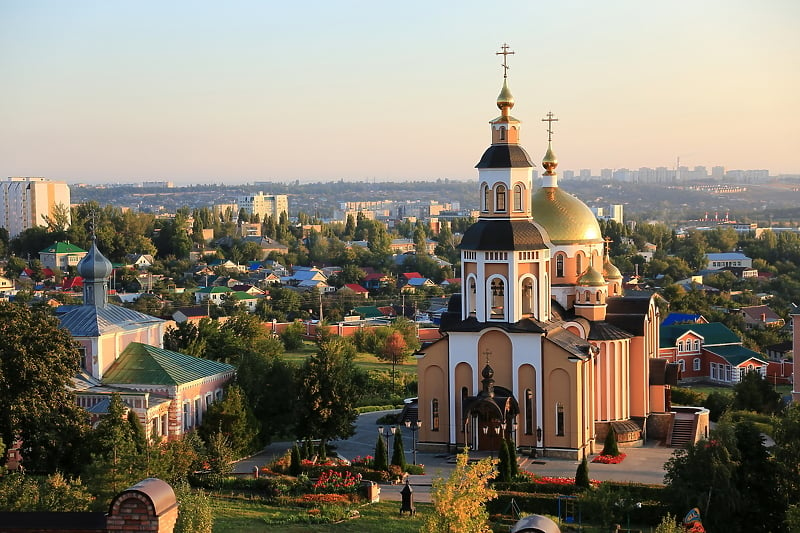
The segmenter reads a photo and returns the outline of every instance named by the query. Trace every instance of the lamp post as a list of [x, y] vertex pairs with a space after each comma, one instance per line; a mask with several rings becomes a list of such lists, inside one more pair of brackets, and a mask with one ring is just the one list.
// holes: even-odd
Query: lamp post
[[417, 447], [416, 435], [417, 431], [421, 428], [422, 421], [418, 419], [413, 425], [410, 419], [404, 422], [406, 428], [412, 432], [412, 436], [413, 464], [416, 465], [417, 463]]
[[392, 426], [388, 428], [384, 428], [384, 426], [379, 426], [378, 431], [379, 435], [383, 436], [385, 440], [387, 455], [388, 457], [389, 449], [389, 437], [395, 434], [396, 430], [396, 426]]

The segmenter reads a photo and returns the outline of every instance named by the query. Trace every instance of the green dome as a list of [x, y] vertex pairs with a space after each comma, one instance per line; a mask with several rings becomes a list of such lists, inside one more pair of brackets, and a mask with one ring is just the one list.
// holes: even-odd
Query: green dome
[[606, 284], [605, 280], [601, 274], [590, 265], [585, 272], [577, 279], [577, 284], [583, 286], [602, 286]]
[[581, 200], [557, 187], [543, 187], [536, 190], [532, 197], [532, 219], [546, 230], [552, 243], [557, 244], [571, 244], [602, 243], [603, 239], [597, 219], [591, 211]]

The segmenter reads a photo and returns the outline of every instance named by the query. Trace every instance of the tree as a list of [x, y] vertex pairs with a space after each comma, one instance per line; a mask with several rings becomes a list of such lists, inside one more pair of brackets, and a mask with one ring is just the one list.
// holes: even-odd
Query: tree
[[296, 442], [291, 449], [291, 456], [289, 470], [289, 474], [293, 476], [298, 476], [302, 472], [301, 467], [301, 463], [300, 450]]
[[602, 451], [602, 455], [612, 456], [615, 457], [620, 455], [617, 441], [616, 432], [613, 427], [614, 426], [609, 425], [606, 437], [605, 436], [604, 446]]
[[93, 497], [79, 479], [68, 478], [57, 472], [42, 480], [36, 477], [17, 472], [11, 472], [0, 476], [0, 507], [3, 511], [18, 512], [46, 511], [53, 512], [80, 512], [89, 510]]
[[765, 414], [774, 414], [778, 413], [783, 409], [783, 405], [780, 394], [757, 372], [747, 372], [738, 383], [734, 385], [734, 391], [733, 408], [740, 410], [750, 410]]
[[399, 331], [393, 331], [386, 338], [382, 351], [382, 358], [392, 362], [392, 392], [396, 391], [395, 381], [396, 377], [396, 364], [404, 358], [407, 354], [407, 345], [402, 335]]
[[208, 443], [220, 431], [228, 441], [229, 445], [235, 454], [241, 456], [253, 451], [258, 434], [258, 423], [250, 410], [242, 390], [236, 383], [227, 387], [223, 399], [211, 404], [203, 417], [202, 423], [198, 429], [199, 436]]
[[580, 488], [585, 489], [590, 488], [590, 482], [588, 464], [585, 454], [576, 470], [575, 481], [575, 485]]
[[279, 340], [271, 339], [270, 348], [244, 353], [237, 371], [237, 380], [245, 394], [253, 414], [258, 422], [260, 429], [260, 444], [269, 443], [274, 436], [290, 434], [294, 429], [295, 421], [293, 406], [296, 395], [297, 367], [282, 358], [283, 348]]
[[355, 400], [358, 395], [354, 382], [354, 377], [357, 373], [353, 361], [355, 354], [355, 348], [347, 339], [340, 337], [332, 337], [320, 343], [317, 354], [307, 359], [298, 374], [298, 384], [299, 396], [297, 404], [296, 429], [298, 438], [319, 438], [324, 447], [330, 439], [351, 437], [354, 432], [354, 424], [358, 414], [355, 408]]
[[305, 332], [305, 328], [302, 322], [293, 322], [279, 335], [284, 346], [287, 351], [298, 351], [303, 345], [303, 333]]
[[403, 470], [405, 470], [407, 465], [405, 458], [405, 454], [403, 445], [402, 434], [400, 427], [396, 427], [394, 435], [393, 447], [393, 451], [391, 460], [391, 464], [398, 466]]
[[384, 439], [383, 435], [379, 435], [376, 443], [374, 455], [374, 460], [373, 469], [380, 471], [384, 471], [388, 470], [388, 452], [384, 443]]
[[[74, 394], [67, 389], [79, 369], [80, 354], [72, 338], [46, 310], [30, 309], [23, 305], [0, 302], [0, 438], [6, 443], [13, 443], [19, 438], [22, 442], [22, 454], [28, 471], [78, 473], [81, 465], [86, 459], [85, 436], [88, 430], [85, 411], [77, 405]], [[5, 455], [0, 460], [5, 462]]]
[[488, 522], [488, 513], [485, 507], [487, 501], [496, 498], [497, 494], [489, 485], [490, 480], [497, 474], [495, 467], [496, 461], [488, 458], [470, 464], [467, 450], [457, 455], [455, 468], [447, 479], [439, 478], [434, 479], [431, 491], [431, 496], [435, 511], [426, 518], [421, 532], [432, 533], [478, 533], [491, 531]]
[[175, 487], [176, 496], [180, 504], [174, 530], [175, 533], [211, 533], [213, 529], [214, 516], [210, 498], [204, 491], [192, 489], [189, 484], [184, 482]]
[[500, 442], [498, 453], [498, 473], [497, 480], [503, 482], [508, 482], [512, 479], [510, 460], [508, 448], [508, 445], [504, 437]]

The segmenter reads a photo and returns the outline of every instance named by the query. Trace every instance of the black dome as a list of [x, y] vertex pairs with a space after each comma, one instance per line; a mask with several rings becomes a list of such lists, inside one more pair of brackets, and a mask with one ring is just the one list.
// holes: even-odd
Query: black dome
[[535, 166], [526, 151], [519, 144], [498, 144], [489, 146], [476, 166], [476, 168], [504, 168], [533, 167]]
[[467, 229], [459, 245], [460, 250], [495, 250], [502, 251], [547, 249], [544, 238], [538, 226], [529, 220], [480, 220]]

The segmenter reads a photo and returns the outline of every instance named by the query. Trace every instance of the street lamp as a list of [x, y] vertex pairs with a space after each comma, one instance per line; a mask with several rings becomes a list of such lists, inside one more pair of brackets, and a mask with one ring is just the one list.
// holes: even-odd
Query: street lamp
[[396, 430], [396, 426], [392, 426], [389, 428], [384, 428], [384, 426], [379, 426], [378, 431], [379, 435], [384, 437], [386, 445], [386, 452], [388, 458], [389, 448], [389, 437], [395, 434]]
[[417, 463], [417, 446], [416, 435], [417, 431], [421, 428], [422, 421], [418, 419], [415, 424], [412, 424], [411, 420], [405, 420], [404, 425], [405, 423], [406, 428], [411, 430], [412, 434], [413, 452], [413, 464], [416, 465]]

